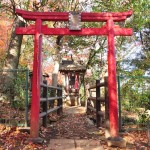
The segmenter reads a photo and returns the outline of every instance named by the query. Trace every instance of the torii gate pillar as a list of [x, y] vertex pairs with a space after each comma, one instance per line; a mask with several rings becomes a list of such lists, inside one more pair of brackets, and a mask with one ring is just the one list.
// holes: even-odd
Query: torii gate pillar
[[32, 87], [32, 91], [31, 112], [30, 129], [31, 127], [30, 134], [32, 138], [37, 138], [39, 135], [39, 122], [40, 104], [40, 91], [41, 67], [41, 63], [42, 41], [42, 37], [41, 33], [42, 27], [42, 21], [41, 19], [37, 19], [35, 22], [35, 28], [34, 43], [34, 55], [33, 70]]
[[109, 31], [108, 34], [107, 39], [108, 37], [108, 87], [109, 103], [109, 108], [110, 130], [111, 133], [110, 133], [112, 137], [118, 137], [119, 128], [118, 127], [118, 111], [117, 94], [117, 89], [116, 72], [116, 63], [115, 48], [115, 44], [114, 40], [115, 36], [114, 31], [114, 23], [111, 19], [107, 21], [107, 27]]

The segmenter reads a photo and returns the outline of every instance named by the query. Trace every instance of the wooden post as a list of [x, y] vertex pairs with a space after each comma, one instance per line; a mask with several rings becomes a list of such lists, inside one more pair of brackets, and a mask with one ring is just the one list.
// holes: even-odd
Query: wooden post
[[[52, 86], [58, 87], [57, 86], [57, 74], [52, 74]], [[56, 89], [52, 89], [52, 91], [51, 96], [54, 97], [55, 97], [56, 93]], [[54, 102], [56, 101], [52, 100], [54, 101], [50, 101], [50, 107], [53, 108], [54, 106]]]
[[114, 28], [114, 21], [111, 19], [110, 18], [107, 22], [107, 27], [109, 32], [108, 33], [108, 88], [109, 100], [110, 110], [109, 108], [110, 116], [110, 128], [111, 136], [114, 137], [118, 137], [119, 128], [118, 127], [118, 112], [117, 95], [117, 91], [116, 70], [116, 61], [115, 52], [114, 35], [115, 37]]
[[122, 123], [121, 110], [121, 106], [122, 108], [121, 103], [121, 92], [120, 87], [121, 89], [120, 85], [121, 87], [120, 82], [120, 76], [117, 77], [118, 83], [118, 98], [119, 112], [119, 131], [123, 130], [122, 129]]
[[97, 127], [101, 126], [100, 125], [100, 123], [101, 119], [99, 114], [97, 113], [99, 112], [101, 108], [100, 104], [100, 100], [98, 100], [100, 97], [100, 87], [98, 85], [100, 82], [100, 80], [96, 80], [96, 119]]
[[[48, 94], [47, 96], [48, 92], [48, 87], [43, 87], [43, 98], [46, 98], [46, 102], [45, 100], [42, 105], [43, 109], [44, 110], [42, 111], [47, 113], [47, 103]], [[43, 127], [47, 127], [47, 114], [43, 117]], [[43, 84], [47, 85], [47, 80], [43, 80]]]
[[[63, 113], [63, 98], [60, 99], [60, 104], [62, 107], [60, 109], [60, 113]], [[60, 95], [62, 98], [63, 94], [62, 87], [61, 85]]]
[[107, 121], [108, 120], [109, 122], [109, 104], [108, 91], [108, 77], [104, 77], [105, 87], [105, 120]]
[[105, 136], [106, 138], [110, 137], [110, 128], [109, 115], [109, 103], [108, 90], [108, 77], [104, 77], [105, 87]]
[[[61, 106], [57, 111], [57, 114], [60, 115], [62, 114], [62, 107], [63, 107], [62, 104], [63, 106], [62, 98], [61, 98], [57, 100], [57, 106]], [[62, 97], [62, 89], [60, 90], [59, 88], [57, 91], [57, 97]], [[61, 87], [61, 86], [60, 85], [60, 87]]]
[[31, 109], [31, 113], [30, 130], [30, 134], [31, 138], [37, 138], [39, 135], [39, 121], [40, 103], [40, 87], [41, 69], [41, 60], [42, 42], [41, 29], [42, 25], [42, 21], [41, 19], [37, 19], [35, 24], [35, 28], [34, 43], [34, 56], [33, 71], [32, 88], [32, 92]]
[[148, 137], [148, 146], [150, 146], [150, 120], [148, 120], [147, 131], [148, 136], [147, 134]]
[[90, 103], [88, 97], [90, 96], [90, 92], [89, 85], [90, 84], [86, 85], [85, 89], [86, 87], [86, 101], [85, 105], [86, 109], [86, 114], [89, 115], [90, 113], [90, 111], [88, 107]]

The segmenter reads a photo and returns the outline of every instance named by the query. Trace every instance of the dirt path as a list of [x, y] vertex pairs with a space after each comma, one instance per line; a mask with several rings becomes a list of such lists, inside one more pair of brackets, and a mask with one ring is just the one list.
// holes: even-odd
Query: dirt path
[[98, 128], [96, 128], [96, 127], [92, 121], [88, 119], [85, 113], [85, 108], [83, 107], [66, 107], [68, 108], [64, 108], [64, 113], [61, 119], [60, 119], [56, 122], [51, 124], [48, 128], [50, 132], [49, 137], [50, 138], [54, 138], [61, 139], [59, 138], [77, 139], [99, 139], [99, 141], [102, 137], [99, 135], [101, 134]]
[[69, 149], [76, 150], [76, 149], [83, 150], [104, 150], [103, 146], [102, 145], [102, 138], [104, 137], [100, 136], [100, 133], [98, 128], [96, 128], [96, 127], [92, 121], [88, 119], [85, 113], [85, 109], [84, 107], [80, 107], [74, 106], [76, 107], [65, 107], [64, 110], [63, 116], [57, 122], [53, 123], [48, 127], [49, 132], [48, 136], [49, 135], [50, 142], [48, 148], [48, 150], [71, 150]]

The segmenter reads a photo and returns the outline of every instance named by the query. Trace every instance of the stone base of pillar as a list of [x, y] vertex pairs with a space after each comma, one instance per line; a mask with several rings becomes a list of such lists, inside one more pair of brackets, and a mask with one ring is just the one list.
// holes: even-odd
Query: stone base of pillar
[[121, 148], [125, 148], [126, 146], [126, 142], [123, 138], [119, 137], [110, 137], [108, 138], [107, 139], [107, 143], [109, 147], [113, 146]]
[[75, 106], [75, 99], [76, 97], [72, 95], [70, 96], [71, 106]]
[[39, 137], [35, 138], [28, 138], [26, 142], [29, 143], [27, 142], [32, 142], [36, 144], [43, 144], [44, 140], [43, 138]]

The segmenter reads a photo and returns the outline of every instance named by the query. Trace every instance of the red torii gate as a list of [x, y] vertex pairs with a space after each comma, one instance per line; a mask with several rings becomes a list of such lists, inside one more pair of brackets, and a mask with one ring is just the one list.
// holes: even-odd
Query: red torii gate
[[81, 36], [88, 35], [104, 35], [108, 37], [108, 93], [109, 97], [110, 115], [110, 129], [111, 137], [118, 137], [118, 131], [119, 133], [118, 124], [118, 109], [117, 100], [116, 69], [115, 48], [114, 41], [114, 37], [117, 36], [131, 36], [132, 34], [132, 29], [128, 28], [121, 28], [118, 26], [114, 25], [114, 22], [118, 22], [126, 20], [126, 18], [131, 16], [133, 12], [131, 10], [126, 12], [120, 12], [106, 13], [108, 12], [100, 13], [96, 13], [82, 12], [81, 15], [81, 21], [84, 22], [106, 22], [106, 25], [101, 27], [102, 28], [83, 28], [79, 30], [70, 30], [67, 28], [49, 28], [45, 25], [41, 25], [43, 21], [69, 21], [69, 13], [67, 12], [31, 12], [18, 9], [16, 9], [16, 14], [23, 17], [26, 20], [30, 20], [35, 21], [35, 25], [31, 25], [27, 27], [17, 27], [16, 30], [16, 34], [33, 35], [34, 35], [34, 56], [33, 73], [32, 90], [31, 113], [30, 132], [31, 138], [35, 138], [38, 137], [39, 133], [39, 122], [40, 100], [40, 88], [41, 66], [41, 62], [42, 40], [42, 34], [49, 35], [83, 35]]

